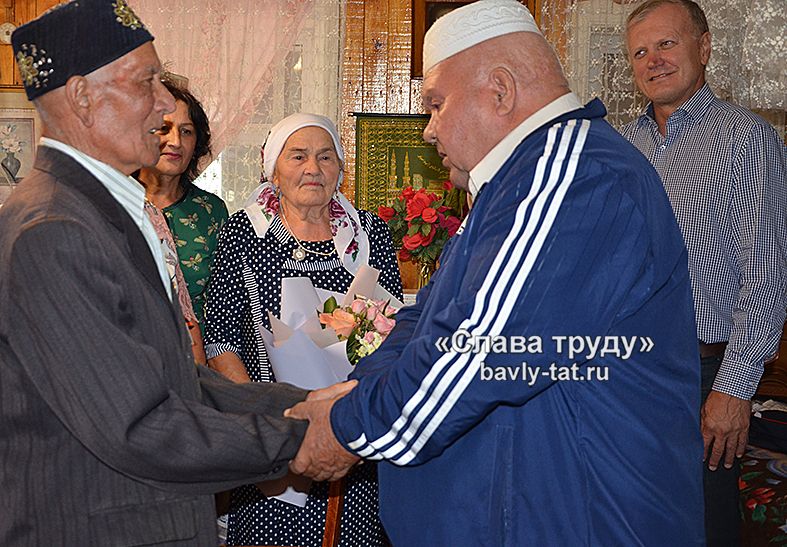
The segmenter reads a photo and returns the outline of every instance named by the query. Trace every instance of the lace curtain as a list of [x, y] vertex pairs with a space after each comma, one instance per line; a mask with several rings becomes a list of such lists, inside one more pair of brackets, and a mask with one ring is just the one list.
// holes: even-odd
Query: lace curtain
[[[706, 77], [717, 96], [754, 110], [767, 119], [785, 136], [785, 112], [787, 105], [787, 42], [783, 39], [787, 28], [787, 2], [783, 0], [698, 0], [707, 16], [711, 32], [713, 49]], [[626, 56], [624, 45], [625, 19], [637, 3], [629, 0], [543, 0], [541, 11], [543, 30], [560, 54], [573, 89], [586, 101], [597, 95], [609, 109], [609, 121], [618, 127], [633, 119], [643, 110], [646, 100], [636, 90]]]
[[260, 149], [271, 126], [285, 116], [302, 109], [336, 118], [338, 110], [342, 8], [340, 0], [176, 0], [164, 3], [157, 0], [135, 0], [131, 5], [156, 38], [154, 43], [162, 61], [170, 71], [188, 78], [190, 91], [203, 103], [210, 119], [212, 135], [213, 161], [196, 181], [197, 185], [222, 196], [231, 212], [241, 207], [245, 198], [258, 183], [260, 174]]

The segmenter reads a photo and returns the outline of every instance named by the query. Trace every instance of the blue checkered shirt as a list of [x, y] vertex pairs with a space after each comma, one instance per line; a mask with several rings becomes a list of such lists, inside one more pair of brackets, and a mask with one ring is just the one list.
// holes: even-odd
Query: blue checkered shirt
[[687, 247], [699, 340], [706, 343], [729, 342], [712, 389], [749, 400], [755, 392], [763, 371], [763, 362], [776, 351], [785, 318], [787, 303], [787, 181], [787, 149], [773, 128], [762, 119], [744, 108], [719, 100], [706, 84], [667, 119], [665, 137], [659, 133], [651, 105], [637, 120], [626, 125], [621, 131], [652, 163], [662, 178]]

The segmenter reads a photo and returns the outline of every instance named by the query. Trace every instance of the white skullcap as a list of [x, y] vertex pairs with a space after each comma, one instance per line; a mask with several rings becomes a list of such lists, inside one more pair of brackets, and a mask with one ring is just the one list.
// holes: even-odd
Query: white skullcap
[[[343, 166], [344, 162], [344, 153], [336, 126], [329, 118], [320, 115], [305, 113], [295, 113], [283, 119], [272, 127], [264, 145], [264, 161], [263, 168], [266, 179], [272, 180], [275, 164], [288, 138], [299, 129], [312, 126], [321, 128], [328, 132], [333, 142], [336, 153]], [[341, 184], [343, 177], [343, 170], [339, 174], [338, 184]]]
[[530, 11], [522, 4], [516, 0], [480, 0], [456, 9], [437, 19], [425, 35], [423, 49], [423, 69], [424, 75], [435, 65], [449, 57], [484, 41], [511, 33], [524, 31], [541, 34]]

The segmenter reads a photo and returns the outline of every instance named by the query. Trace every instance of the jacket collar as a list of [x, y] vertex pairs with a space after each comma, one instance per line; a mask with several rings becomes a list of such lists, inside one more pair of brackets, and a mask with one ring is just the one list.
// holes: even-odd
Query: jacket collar
[[154, 259], [142, 234], [130, 216], [112, 196], [96, 177], [71, 157], [50, 147], [38, 146], [34, 168], [48, 173], [60, 183], [76, 191], [113, 226], [119, 231], [131, 254], [134, 265], [162, 298], [170, 301], [162, 284]]
[[562, 116], [582, 108], [582, 104], [574, 93], [569, 92], [553, 101], [536, 112], [525, 120], [498, 143], [469, 173], [469, 190], [474, 199], [477, 198], [478, 194], [484, 185], [491, 180], [523, 140], [542, 126], [555, 120]]

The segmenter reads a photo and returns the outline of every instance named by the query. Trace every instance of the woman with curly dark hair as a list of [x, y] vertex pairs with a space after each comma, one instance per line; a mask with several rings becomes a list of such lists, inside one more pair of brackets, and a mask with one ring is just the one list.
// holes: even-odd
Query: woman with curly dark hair
[[159, 131], [160, 143], [160, 158], [155, 166], [142, 169], [137, 176], [146, 188], [146, 199], [162, 212], [172, 233], [179, 261], [197, 320], [201, 331], [208, 282], [219, 230], [229, 216], [226, 205], [219, 197], [195, 186], [192, 181], [200, 174], [200, 161], [211, 153], [210, 142], [211, 135], [207, 116], [200, 102], [188, 91], [165, 79], [164, 84], [176, 99], [176, 110], [164, 116], [164, 124]]

